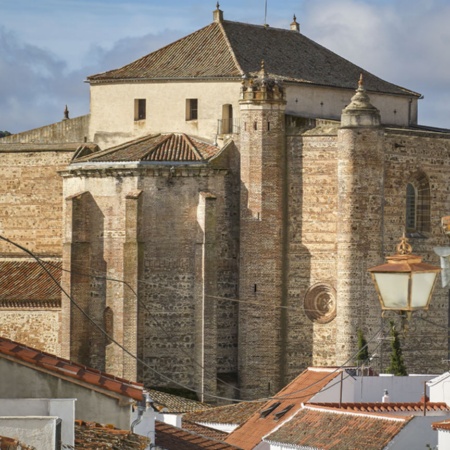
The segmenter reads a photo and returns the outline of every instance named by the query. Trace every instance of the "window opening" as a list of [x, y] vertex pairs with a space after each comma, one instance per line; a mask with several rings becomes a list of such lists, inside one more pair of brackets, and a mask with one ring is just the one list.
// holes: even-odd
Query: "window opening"
[[198, 118], [198, 99], [187, 99], [186, 102], [186, 120], [197, 120]]
[[135, 99], [134, 107], [135, 111], [134, 120], [136, 121], [141, 120], [145, 120], [146, 118], [146, 99]]
[[408, 183], [406, 191], [406, 231], [416, 231], [416, 190], [414, 186], [410, 183]]

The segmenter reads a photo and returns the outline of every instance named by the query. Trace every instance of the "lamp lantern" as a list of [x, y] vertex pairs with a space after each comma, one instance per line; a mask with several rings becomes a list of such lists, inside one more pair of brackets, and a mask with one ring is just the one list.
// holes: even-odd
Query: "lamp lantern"
[[404, 234], [396, 248], [397, 254], [386, 257], [387, 263], [369, 269], [377, 291], [380, 302], [383, 316], [386, 311], [394, 311], [409, 319], [414, 311], [421, 310], [428, 310], [438, 273], [441, 271], [440, 267], [431, 265], [423, 262], [421, 257], [412, 254], [412, 248]]

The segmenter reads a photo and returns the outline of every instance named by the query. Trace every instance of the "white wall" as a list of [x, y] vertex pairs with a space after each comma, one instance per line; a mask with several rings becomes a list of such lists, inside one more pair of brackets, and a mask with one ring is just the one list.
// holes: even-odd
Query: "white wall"
[[34, 447], [38, 450], [50, 450], [55, 448], [56, 428], [57, 417], [15, 416], [11, 416], [9, 417], [0, 417], [0, 436], [8, 437], [19, 440], [23, 444]]
[[439, 430], [437, 431], [438, 437], [438, 448], [441, 449], [445, 450], [446, 449], [450, 449], [450, 431], [443, 430]]
[[429, 390], [430, 394], [429, 395], [430, 401], [435, 402], [444, 402], [450, 405], [450, 373], [447, 373], [435, 378], [428, 383]]
[[63, 444], [73, 446], [75, 438], [74, 433], [75, 409], [75, 403], [76, 399], [0, 399], [0, 416], [51, 416], [60, 418], [62, 422], [61, 425], [61, 438]]
[[[116, 84], [91, 85], [91, 115], [89, 139], [94, 140], [104, 149], [133, 139], [140, 136], [161, 132], [181, 132], [214, 140], [216, 135], [218, 119], [222, 119], [222, 105], [231, 104], [233, 108], [234, 117], [239, 117], [238, 105], [241, 84], [237, 81], [232, 82], [168, 82]], [[146, 120], [134, 121], [134, 99], [146, 99]], [[186, 121], [186, 99], [198, 99], [198, 120]]]
[[[347, 374], [343, 375], [342, 402], [346, 403], [373, 402], [381, 402], [385, 389], [389, 391], [390, 402], [419, 402], [424, 392], [424, 383], [429, 380], [435, 378], [435, 375], [411, 375], [404, 377], [399, 377], [390, 375], [370, 376], [361, 377], [361, 376], [352, 377]], [[340, 401], [340, 377], [337, 377], [309, 401], [312, 403], [326, 403], [331, 402], [336, 403]]]
[[[357, 85], [355, 81], [355, 90], [293, 84], [286, 84], [287, 98], [286, 113], [289, 114], [312, 118], [326, 118], [340, 120], [341, 115], [343, 108], [349, 104], [351, 99], [355, 93]], [[412, 124], [417, 123], [417, 98], [413, 97], [379, 94], [370, 92], [368, 94], [373, 105], [380, 110], [382, 124], [405, 126], [409, 125], [410, 115]]]

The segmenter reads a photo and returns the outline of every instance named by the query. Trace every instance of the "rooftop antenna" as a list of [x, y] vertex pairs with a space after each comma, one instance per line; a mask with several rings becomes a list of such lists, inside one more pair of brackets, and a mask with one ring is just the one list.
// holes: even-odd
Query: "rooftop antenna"
[[265, 13], [264, 22], [264, 26], [267, 26], [267, 0], [265, 0]]

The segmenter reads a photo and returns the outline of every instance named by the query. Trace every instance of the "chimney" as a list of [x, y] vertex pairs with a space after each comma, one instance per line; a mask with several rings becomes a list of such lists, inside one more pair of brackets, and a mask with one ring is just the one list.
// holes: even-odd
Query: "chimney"
[[215, 11], [213, 11], [213, 21], [219, 23], [223, 21], [223, 12], [224, 11], [220, 10], [220, 6], [219, 2], [217, 2]]
[[290, 25], [290, 29], [293, 31], [300, 32], [300, 26], [298, 22], [297, 23], [295, 13], [293, 17], [293, 21]]

